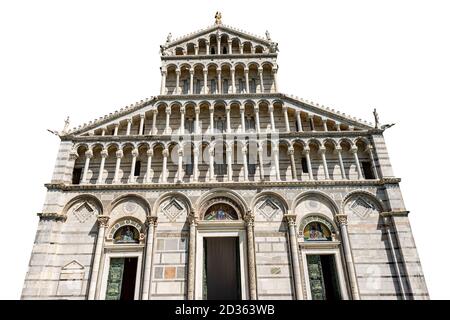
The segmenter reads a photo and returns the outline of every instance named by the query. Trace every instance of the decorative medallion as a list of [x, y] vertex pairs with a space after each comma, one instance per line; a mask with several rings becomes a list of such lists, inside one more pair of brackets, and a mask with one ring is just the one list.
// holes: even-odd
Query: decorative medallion
[[123, 204], [123, 208], [124, 212], [128, 214], [132, 214], [135, 213], [138, 207], [138, 205], [133, 201], [128, 201]]

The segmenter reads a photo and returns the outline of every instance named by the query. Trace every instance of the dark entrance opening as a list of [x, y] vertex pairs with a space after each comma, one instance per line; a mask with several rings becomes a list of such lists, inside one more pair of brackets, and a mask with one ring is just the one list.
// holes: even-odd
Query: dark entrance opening
[[106, 295], [106, 300], [134, 300], [135, 289], [136, 281], [137, 265], [138, 257], [132, 257], [130, 258], [111, 258], [110, 263], [110, 268], [108, 278], [107, 290]]
[[334, 256], [332, 255], [307, 255], [308, 270], [312, 300], [340, 300], [341, 298], [338, 281]]
[[204, 259], [203, 298], [210, 300], [241, 300], [240, 279], [239, 242], [237, 237], [212, 237], [210, 238], [204, 238]]

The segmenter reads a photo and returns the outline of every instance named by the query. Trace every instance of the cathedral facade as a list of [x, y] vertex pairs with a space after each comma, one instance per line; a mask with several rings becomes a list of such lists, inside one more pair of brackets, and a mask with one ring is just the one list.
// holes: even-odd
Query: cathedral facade
[[195, 299], [356, 299], [429, 299], [428, 293], [399, 186], [400, 179], [393, 174], [383, 136], [386, 126], [379, 126], [377, 117], [374, 125], [320, 105], [279, 92], [277, 81], [277, 46], [268, 33], [262, 38], [222, 24], [219, 13], [214, 25], [177, 39], [170, 35], [161, 47], [161, 93], [73, 129], [66, 128], [59, 134], [61, 141], [53, 176], [46, 186], [48, 191], [42, 212], [38, 213], [39, 224], [21, 299]]

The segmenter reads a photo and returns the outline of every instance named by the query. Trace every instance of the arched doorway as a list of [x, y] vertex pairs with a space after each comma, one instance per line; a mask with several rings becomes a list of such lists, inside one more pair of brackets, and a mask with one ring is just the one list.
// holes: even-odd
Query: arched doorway
[[195, 298], [207, 300], [235, 300], [248, 299], [247, 262], [247, 243], [245, 222], [242, 218], [242, 208], [234, 201], [228, 198], [222, 197], [217, 197], [209, 200], [202, 206], [197, 228], [196, 272], [195, 289]]

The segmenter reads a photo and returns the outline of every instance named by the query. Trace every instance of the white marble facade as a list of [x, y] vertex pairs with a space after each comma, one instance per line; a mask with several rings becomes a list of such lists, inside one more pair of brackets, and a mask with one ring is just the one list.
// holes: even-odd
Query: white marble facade
[[[229, 236], [238, 238], [240, 294], [243, 299], [313, 299], [308, 256], [332, 256], [335, 263], [335, 285], [342, 299], [429, 299], [428, 293], [399, 186], [400, 179], [393, 174], [381, 128], [331, 109], [279, 92], [277, 84], [277, 45], [267, 32], [265, 37], [258, 37], [222, 24], [219, 18], [213, 26], [177, 39], [170, 36], [161, 48], [161, 87], [159, 95], [132, 105], [71, 130], [66, 127], [60, 134], [61, 142], [53, 175], [42, 211], [21, 299], [106, 299], [109, 269], [114, 257], [137, 257], [137, 275], [133, 295], [134, 299], [202, 299], [203, 238]], [[214, 205], [225, 205], [237, 215], [231, 219], [209, 220], [208, 211]], [[318, 223], [330, 233], [326, 241], [314, 241], [308, 227]], [[126, 229], [122, 239], [116, 235]]]

